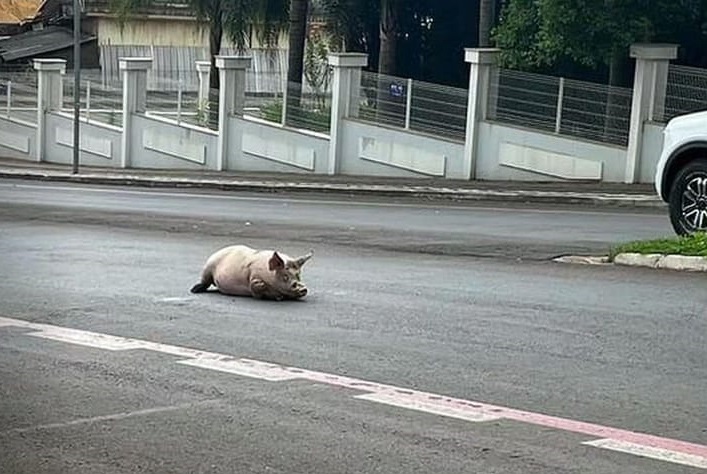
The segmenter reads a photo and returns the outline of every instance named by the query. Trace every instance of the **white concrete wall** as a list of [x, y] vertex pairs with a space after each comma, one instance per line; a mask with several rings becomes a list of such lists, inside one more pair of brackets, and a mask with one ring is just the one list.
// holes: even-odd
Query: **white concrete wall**
[[642, 140], [641, 156], [641, 161], [639, 164], [639, 182], [644, 183], [653, 183], [655, 179], [656, 164], [659, 160], [663, 144], [663, 131], [666, 124], [654, 123], [644, 123], [644, 128]]
[[0, 156], [11, 158], [35, 161], [37, 125], [9, 118], [0, 117]]
[[229, 149], [226, 166], [230, 170], [300, 173], [326, 173], [329, 147], [329, 138], [319, 133], [295, 130], [249, 118], [230, 117], [228, 125], [228, 136]]
[[592, 142], [494, 123], [482, 122], [480, 129], [479, 151], [477, 165], [477, 179], [490, 180], [544, 181], [589, 180], [601, 180], [609, 182], [621, 182], [624, 178], [626, 155], [626, 148]]
[[[88, 123], [81, 121], [79, 140], [81, 145], [79, 161], [81, 165], [108, 167], [118, 167], [121, 143], [121, 128], [109, 125], [92, 122]], [[71, 164], [73, 159], [73, 115], [60, 112], [52, 112], [47, 114], [46, 121], [46, 152], [45, 161], [53, 163]]]
[[433, 138], [425, 135], [392, 128], [386, 128], [354, 120], [344, 119], [342, 139], [343, 141], [342, 154], [339, 158], [341, 174], [403, 177], [437, 177], [460, 178], [462, 171], [462, 161], [464, 149], [463, 143]]
[[217, 146], [217, 133], [187, 124], [178, 124], [170, 120], [136, 114], [134, 118], [131, 140], [131, 151], [129, 159], [129, 166], [133, 168], [172, 169], [196, 170], [203, 169], [216, 169]]

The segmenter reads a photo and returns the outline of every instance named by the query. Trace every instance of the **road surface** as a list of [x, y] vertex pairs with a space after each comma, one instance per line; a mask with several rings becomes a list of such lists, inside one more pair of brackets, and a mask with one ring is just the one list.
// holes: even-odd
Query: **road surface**
[[[419, 206], [412, 203], [361, 203], [102, 188], [5, 182], [0, 185], [0, 467], [11, 473], [212, 473], [345, 473], [701, 473], [707, 469], [707, 298], [704, 275], [611, 266], [570, 266], [549, 261], [546, 257], [573, 249], [601, 250], [615, 241], [669, 234], [664, 215], [654, 213]], [[240, 239], [257, 246], [281, 248], [292, 255], [313, 248], [316, 254], [303, 273], [312, 293], [302, 302], [276, 303], [189, 292], [206, 257], [218, 247]]]

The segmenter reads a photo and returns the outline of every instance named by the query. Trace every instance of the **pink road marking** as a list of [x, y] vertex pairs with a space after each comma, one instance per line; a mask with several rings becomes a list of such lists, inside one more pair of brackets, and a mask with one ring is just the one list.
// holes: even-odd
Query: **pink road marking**
[[[38, 331], [27, 335], [113, 351], [134, 350], [147, 350], [187, 358], [179, 363], [211, 370], [216, 370], [275, 382], [299, 379], [380, 395], [377, 399], [402, 406], [438, 414], [468, 413], [468, 419], [507, 419], [619, 442], [674, 452], [702, 458], [707, 463], [707, 446], [698, 444], [605, 426], [596, 424], [451, 397], [342, 376], [243, 358], [237, 359], [230, 355], [208, 352], [189, 348], [50, 325], [0, 317], [0, 327], [13, 326]], [[376, 402], [376, 397], [372, 396], [367, 399]]]
[[614, 440], [673, 451], [685, 454], [707, 458], [707, 446], [703, 445], [590, 423], [499, 406], [468, 400], [449, 397], [346, 377], [311, 371], [304, 371], [298, 376], [308, 380], [346, 388], [375, 393], [383, 392], [387, 394], [389, 398], [398, 398], [401, 404], [412, 398], [423, 399], [427, 402], [434, 402], [439, 405], [481, 414], [577, 433], [599, 438], [609, 438]]

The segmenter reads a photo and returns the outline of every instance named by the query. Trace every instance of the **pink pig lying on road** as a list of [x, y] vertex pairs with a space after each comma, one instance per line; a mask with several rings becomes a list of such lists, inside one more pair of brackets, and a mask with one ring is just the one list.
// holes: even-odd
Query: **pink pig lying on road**
[[312, 252], [294, 259], [283, 253], [271, 250], [257, 250], [244, 245], [233, 245], [221, 249], [211, 255], [207, 260], [202, 271], [200, 282], [191, 288], [191, 293], [198, 293], [205, 292], [213, 283], [220, 293], [237, 296], [250, 296], [260, 299], [267, 299], [278, 300], [303, 298], [308, 292], [307, 288], [300, 280], [301, 267], [313, 256]]

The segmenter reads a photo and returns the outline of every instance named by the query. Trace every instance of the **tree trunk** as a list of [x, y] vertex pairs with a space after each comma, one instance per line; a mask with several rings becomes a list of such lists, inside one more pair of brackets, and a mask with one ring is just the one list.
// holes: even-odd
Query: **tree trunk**
[[[621, 105], [619, 100], [619, 96], [614, 88], [623, 86], [625, 70], [627, 59], [626, 55], [616, 51], [612, 54], [609, 66], [609, 84], [610, 88], [608, 93], [604, 121], [604, 140], [616, 142], [617, 138], [616, 135], [624, 130], [628, 133], [626, 127], [622, 126], [622, 121], [620, 115]], [[630, 103], [627, 109], [630, 110]]]
[[289, 41], [287, 83], [288, 90], [286, 95], [287, 99], [287, 111], [286, 115], [288, 123], [290, 118], [296, 118], [297, 113], [300, 109], [301, 101], [304, 53], [307, 31], [308, 8], [309, 0], [290, 0], [289, 19]]
[[211, 64], [210, 79], [210, 88], [218, 90], [219, 88], [219, 79], [218, 70], [215, 65], [215, 58], [220, 52], [220, 47], [223, 34], [223, 30], [219, 20], [218, 22], [214, 21], [211, 25], [210, 30], [209, 47], [210, 47], [209, 51]]
[[491, 45], [490, 40], [490, 31], [493, 26], [495, 17], [494, 10], [494, 0], [480, 0], [479, 5], [479, 28], [478, 47], [488, 47]]
[[395, 0], [381, 0], [380, 39], [379, 53], [378, 72], [381, 74], [394, 75], [396, 71], [397, 38], [399, 26], [398, 21], [398, 2]]
[[[379, 75], [393, 76], [396, 72], [396, 65], [397, 43], [399, 28], [399, 24], [398, 19], [400, 4], [397, 0], [381, 0], [381, 14], [379, 32], [380, 37], [378, 67], [378, 71]], [[385, 119], [386, 114], [390, 120], [390, 115], [395, 113], [396, 105], [392, 101], [390, 90], [390, 80], [379, 76], [377, 88], [377, 112], [379, 119]]]
[[212, 18], [210, 22], [209, 49], [211, 66], [210, 67], [210, 76], [209, 80], [210, 86], [208, 101], [209, 101], [209, 124], [211, 128], [217, 127], [219, 118], [218, 115], [218, 102], [220, 83], [219, 71], [215, 64], [215, 57], [220, 53], [220, 49], [223, 33], [223, 28], [221, 16], [220, 15], [215, 18]]

